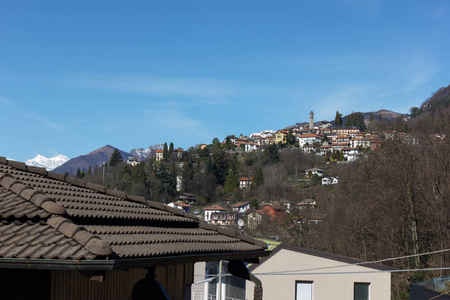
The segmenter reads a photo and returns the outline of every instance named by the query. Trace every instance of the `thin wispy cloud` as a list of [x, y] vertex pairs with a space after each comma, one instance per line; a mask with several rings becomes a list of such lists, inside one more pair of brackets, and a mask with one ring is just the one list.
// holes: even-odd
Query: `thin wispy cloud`
[[168, 96], [179, 96], [220, 98], [232, 95], [235, 91], [227, 83], [219, 80], [206, 78], [166, 78], [154, 76], [142, 75], [135, 76], [80, 76], [70, 81], [71, 84], [92, 88], [123, 92], [127, 93], [147, 95]]
[[46, 126], [50, 128], [61, 132], [65, 132], [66, 131], [64, 126], [57, 124], [44, 117], [37, 115], [33, 113], [25, 113], [22, 115], [26, 118], [37, 121]]
[[6, 107], [10, 107], [13, 106], [13, 103], [10, 101], [2, 97], [0, 97], [0, 106]]
[[0, 106], [4, 106], [3, 114], [0, 114], [0, 119], [30, 120], [34, 122], [37, 122], [47, 127], [57, 131], [63, 132], [65, 131], [65, 127], [52, 121], [45, 117], [39, 115], [35, 113], [28, 112], [16, 104], [11, 101], [4, 98], [0, 97]]

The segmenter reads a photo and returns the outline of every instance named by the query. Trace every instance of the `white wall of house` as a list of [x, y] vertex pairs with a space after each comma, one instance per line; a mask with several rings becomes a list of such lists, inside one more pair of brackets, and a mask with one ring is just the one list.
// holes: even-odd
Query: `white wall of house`
[[245, 152], [250, 152], [255, 151], [257, 150], [259, 146], [255, 143], [247, 143], [249, 144], [245, 144]]
[[205, 210], [204, 213], [205, 213], [204, 216], [204, 221], [206, 222], [210, 222], [211, 220], [211, 214], [217, 212], [224, 212], [221, 210]]
[[298, 138], [299, 146], [302, 147], [306, 144], [312, 145], [317, 142], [321, 143], [321, 138], [317, 136], [315, 136], [309, 137], [311, 136], [305, 137], [300, 135]]
[[242, 213], [246, 212], [250, 207], [250, 204], [246, 204], [238, 207], [232, 207], [232, 210], [237, 212]]
[[[369, 283], [369, 300], [389, 300], [391, 291], [391, 274], [387, 272], [361, 273], [347, 274], [310, 274], [314, 273], [376, 271], [375, 269], [359, 266], [350, 266], [332, 269], [312, 270], [308, 271], [303, 275], [255, 275], [262, 281], [263, 291], [263, 299], [296, 299], [296, 282], [312, 282], [312, 299], [317, 300], [344, 300], [353, 299], [354, 287], [354, 283]], [[252, 273], [256, 274], [260, 273], [317, 268], [344, 265], [346, 264], [341, 261], [334, 260], [298, 252], [285, 249], [284, 248], [258, 266]], [[246, 283], [246, 299], [253, 299], [254, 284], [248, 280]]]

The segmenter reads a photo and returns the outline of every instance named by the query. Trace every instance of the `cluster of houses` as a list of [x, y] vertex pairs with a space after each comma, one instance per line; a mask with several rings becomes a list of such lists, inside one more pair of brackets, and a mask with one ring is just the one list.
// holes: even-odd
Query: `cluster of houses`
[[361, 128], [354, 126], [334, 126], [328, 122], [314, 123], [314, 115], [311, 111], [309, 124], [303, 125], [300, 124], [276, 131], [271, 130], [267, 130], [247, 136], [227, 136], [233, 145], [247, 152], [256, 151], [260, 146], [275, 144], [287, 144], [289, 134], [292, 134], [294, 141], [303, 152], [324, 156], [337, 152], [342, 153], [342, 159], [348, 161], [355, 161], [359, 159], [362, 149], [376, 149], [380, 146], [383, 139], [388, 139], [397, 136], [403, 139], [408, 139], [412, 138], [406, 133], [390, 132], [361, 132]]
[[[348, 161], [355, 161], [359, 158], [361, 149], [369, 148], [374, 149], [379, 147], [382, 139], [380, 135], [368, 132], [361, 132], [358, 127], [350, 126], [341, 126], [337, 127], [321, 128], [316, 127], [311, 130], [303, 128], [292, 127], [292, 134], [300, 149], [304, 152], [324, 156], [328, 153], [330, 154], [337, 151], [342, 152], [344, 159]], [[289, 132], [286, 130], [271, 131], [267, 130], [257, 134], [253, 134], [248, 137], [244, 136], [237, 138], [233, 136], [229, 137], [231, 141], [234, 145], [242, 148], [249, 152], [258, 150], [260, 146], [274, 144], [286, 144]]]

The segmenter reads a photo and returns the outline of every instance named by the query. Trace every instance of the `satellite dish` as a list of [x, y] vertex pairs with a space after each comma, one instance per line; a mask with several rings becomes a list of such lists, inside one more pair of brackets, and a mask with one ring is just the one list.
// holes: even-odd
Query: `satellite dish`
[[238, 222], [237, 221], [239, 227], [242, 228], [244, 225], [244, 221], [241, 219], [239, 219]]

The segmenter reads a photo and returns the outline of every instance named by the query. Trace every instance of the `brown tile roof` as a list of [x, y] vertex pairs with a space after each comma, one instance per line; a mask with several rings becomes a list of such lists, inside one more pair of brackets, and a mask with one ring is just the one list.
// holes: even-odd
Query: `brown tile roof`
[[247, 202], [238, 202], [232, 205], [231, 207], [235, 208], [247, 205], [249, 204], [248, 200]]
[[213, 205], [209, 206], [203, 209], [206, 210], [223, 210], [225, 211], [226, 209], [220, 206], [216, 205]]
[[309, 138], [313, 137], [318, 138], [322, 138], [323, 136], [324, 135], [314, 134], [306, 134], [302, 135], [299, 135], [298, 138]]
[[3, 259], [47, 259], [87, 261], [91, 260], [118, 261], [122, 264], [131, 258], [147, 259], [153, 263], [164, 260], [166, 264], [176, 257], [178, 263], [183, 260], [196, 261], [206, 260], [214, 255], [220, 255], [220, 259], [230, 259], [237, 256], [241, 259], [250, 259], [264, 256], [264, 245], [249, 237], [238, 234], [232, 230], [226, 230], [200, 222], [196, 216], [184, 213], [178, 209], [166, 207], [161, 203], [147, 201], [142, 197], [133, 196], [81, 180], [29, 166], [0, 157], [0, 264], [4, 263]]
[[[174, 204], [179, 206], [186, 207], [190, 207], [190, 205], [182, 202], [180, 201], [176, 201], [178, 202], [173, 202]], [[167, 204], [166, 206], [168, 206]]]
[[248, 178], [249, 177], [242, 177], [238, 180], [241, 181], [252, 181], [253, 180], [252, 177]]

